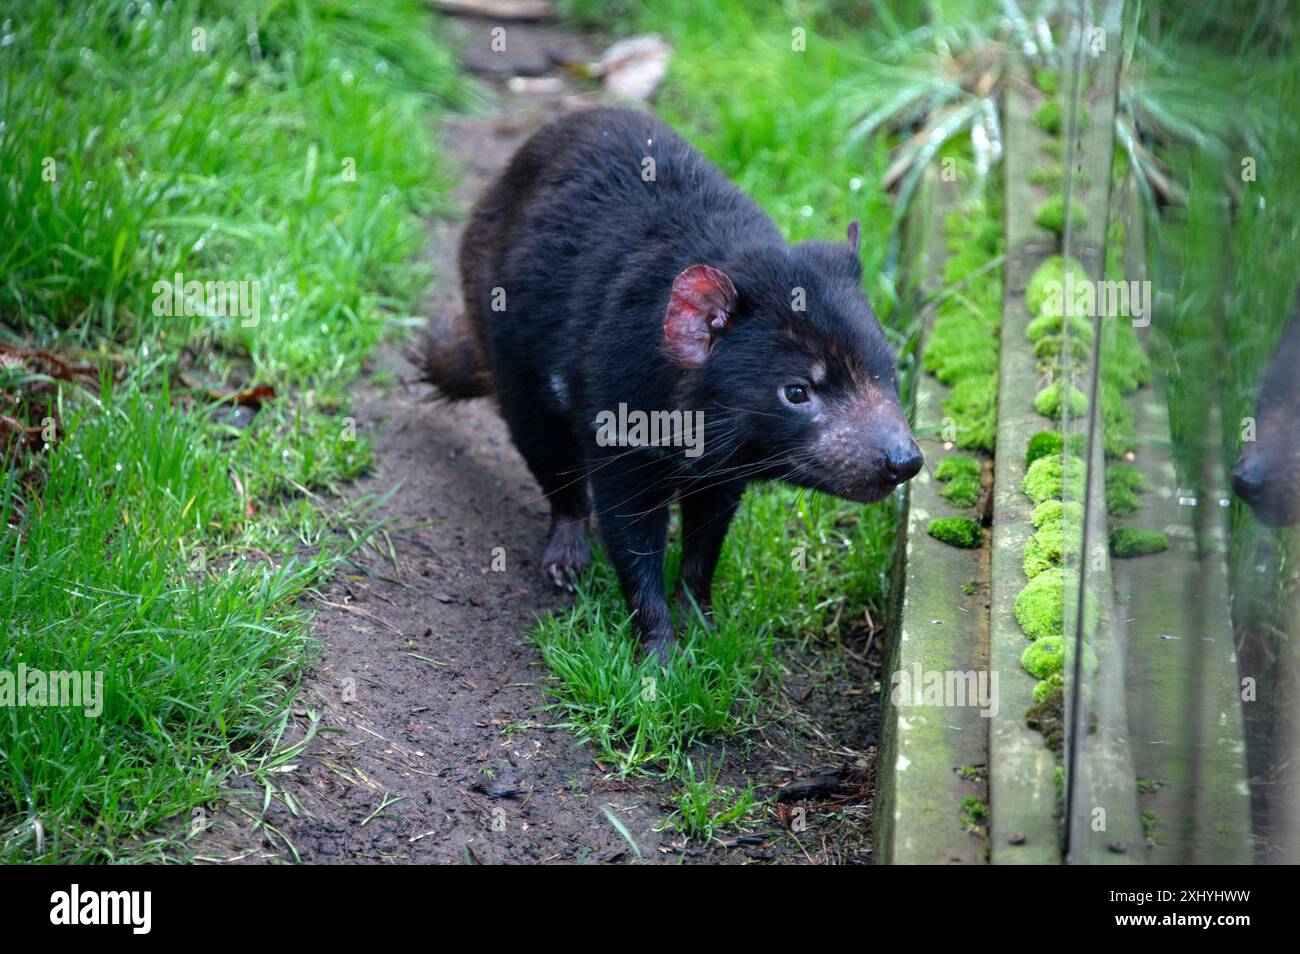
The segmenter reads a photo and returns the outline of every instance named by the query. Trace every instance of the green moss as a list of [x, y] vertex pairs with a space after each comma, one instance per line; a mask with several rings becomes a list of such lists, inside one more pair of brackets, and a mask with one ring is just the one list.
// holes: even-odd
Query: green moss
[[[1002, 251], [1001, 216], [993, 205], [976, 200], [949, 214], [945, 222], [945, 237], [949, 255], [944, 268], [945, 281], [951, 285], [962, 283], [962, 287], [939, 304], [934, 321], [924, 344], [923, 355], [924, 368], [952, 390], [943, 402], [943, 412], [955, 422], [959, 447], [992, 451], [995, 445], [999, 331], [1001, 322], [1002, 278], [1000, 269], [981, 270]], [[956, 501], [968, 499], [972, 488], [968, 480], [946, 491]]]
[[1108, 489], [1120, 487], [1135, 491], [1145, 490], [1145, 478], [1140, 470], [1134, 467], [1125, 465], [1114, 465], [1107, 468], [1106, 479]]
[[998, 362], [997, 332], [1000, 315], [991, 317], [981, 310], [965, 296], [953, 295], [940, 305], [924, 351], [924, 368], [943, 383], [951, 385], [968, 375], [996, 375]]
[[1047, 570], [1062, 564], [1067, 549], [1076, 553], [1081, 549], [1083, 506], [1076, 502], [1064, 502], [1052, 499], [1036, 505], [1031, 518], [1036, 530], [1026, 547], [1024, 559], [1024, 572], [1030, 580]]
[[[1063, 194], [1055, 194], [1044, 201], [1039, 207], [1035, 214], [1035, 223], [1059, 236], [1064, 233], [1065, 225], [1065, 200]], [[1077, 230], [1086, 227], [1087, 217], [1085, 210], [1077, 201], [1071, 201], [1070, 210], [1073, 225]]]
[[1071, 434], [1068, 439], [1058, 431], [1040, 431], [1030, 439], [1026, 452], [1026, 468], [1031, 467], [1035, 461], [1045, 457], [1059, 457], [1064, 446], [1068, 444], [1069, 452], [1072, 456], [1081, 457], [1084, 453], [1086, 446], [1086, 435], [1082, 433]]
[[974, 458], [958, 455], [946, 457], [936, 468], [935, 477], [939, 482], [946, 482], [946, 486], [940, 491], [941, 495], [956, 507], [971, 507], [977, 503], [981, 491], [980, 468], [979, 461]]
[[1031, 518], [1035, 528], [1041, 528], [1054, 523], [1064, 523], [1081, 528], [1083, 516], [1083, 504], [1074, 501], [1066, 502], [1054, 499], [1049, 499], [1037, 505], [1032, 513]]
[[969, 517], [944, 517], [931, 520], [926, 530], [932, 537], [952, 546], [969, 549], [977, 548], [982, 544], [983, 534], [979, 523]]
[[1031, 638], [1037, 640], [1062, 634], [1064, 622], [1064, 572], [1058, 567], [1036, 574], [1017, 597], [1015, 605], [1016, 617], [1023, 631]]
[[980, 474], [980, 462], [975, 458], [962, 455], [950, 455], [942, 460], [935, 469], [935, 478], [940, 481], [945, 481], [964, 476], [979, 478]]
[[[1022, 483], [1022, 491], [1037, 504], [1052, 498], [1061, 498], [1065, 496], [1064, 476], [1065, 468], [1062, 459], [1058, 457], [1045, 457], [1037, 459], [1030, 466]], [[1083, 495], [1083, 464], [1081, 459], [1071, 455], [1069, 468], [1070, 474], [1070, 498], [1077, 499]]]
[[1026, 647], [1021, 657], [1022, 667], [1031, 675], [1039, 679], [1047, 679], [1050, 675], [1063, 673], [1065, 656], [1063, 638], [1059, 636], [1047, 636], [1036, 640]]
[[1105, 454], [1108, 458], [1117, 459], [1137, 449], [1138, 444], [1135, 432], [1135, 417], [1134, 412], [1118, 388], [1108, 381], [1102, 381], [1100, 389]]
[[[1051, 191], [1058, 191], [1063, 188], [1064, 180], [1064, 170], [1060, 162], [1053, 161], [1037, 167], [1030, 174], [1030, 180], [1031, 184], [1042, 186]], [[1091, 182], [1091, 177], [1085, 170], [1075, 170], [1072, 175], [1072, 186], [1078, 186], [1086, 188]]]
[[[1026, 726], [1043, 735], [1045, 744], [1056, 753], [1061, 754], [1064, 744], [1065, 714], [1063, 682], [1057, 672], [1055, 682], [1050, 677], [1037, 684], [1050, 686], [1041, 698], [1037, 698], [1037, 685], [1035, 690], [1036, 702], [1026, 713]], [[1064, 795], [1063, 775], [1054, 779], [1059, 797]]]
[[957, 769], [959, 775], [963, 778], [969, 781], [974, 781], [979, 779], [980, 775], [980, 767], [975, 765], [963, 765]]
[[1068, 393], [1069, 415], [1073, 418], [1083, 417], [1087, 410], [1087, 399], [1083, 392], [1071, 384], [1066, 392], [1062, 382], [1057, 381], [1041, 390], [1035, 398], [1035, 409], [1042, 415], [1059, 421], [1063, 415], [1063, 395]]
[[981, 799], [974, 796], [966, 796], [960, 804], [962, 814], [960, 819], [964, 825], [970, 826], [983, 824], [987, 821], [988, 809]]
[[1136, 493], [1143, 489], [1145, 481], [1140, 471], [1135, 468], [1124, 465], [1113, 465], [1106, 470], [1106, 495], [1108, 512], [1111, 516], [1119, 518], [1130, 516], [1140, 508], [1141, 502]]
[[[1066, 349], [1066, 340], [1060, 334], [1049, 334], [1039, 337], [1034, 343], [1034, 355], [1039, 361], [1040, 370], [1049, 371], [1055, 376], [1063, 364], [1062, 357]], [[1072, 334], [1069, 339], [1069, 359], [1076, 364], [1087, 362], [1090, 357], [1090, 343], [1077, 334]], [[1041, 316], [1035, 322], [1042, 322], [1046, 316]]]
[[1035, 124], [1047, 134], [1053, 136], [1059, 136], [1062, 125], [1062, 111], [1059, 101], [1053, 97], [1046, 100], [1035, 113], [1034, 120]]
[[989, 375], [966, 378], [954, 385], [942, 406], [945, 413], [957, 422], [957, 445], [965, 449], [978, 449], [993, 452], [996, 440], [997, 375]]
[[[1024, 558], [1024, 572], [1028, 578], [1033, 579], [1042, 572], [1062, 564], [1067, 546], [1076, 554], [1081, 546], [1081, 522], [1067, 523], [1059, 517], [1054, 520], [1046, 521], [1030, 539], [1026, 547]], [[1045, 503], [1060, 503], [1053, 501], [1049, 501]]]
[[[1026, 286], [1026, 303], [1031, 314], [1038, 315], [1053, 295], [1063, 295], [1066, 282], [1067, 261], [1060, 255], [1053, 255], [1044, 260], [1033, 272]], [[1075, 259], [1071, 258], [1067, 266], [1074, 274], [1076, 281], [1087, 278], [1087, 274], [1082, 265]]]
[[1144, 832], [1144, 836], [1148, 843], [1154, 844], [1159, 842], [1159, 825], [1160, 819], [1158, 813], [1150, 809], [1143, 809], [1140, 813], [1140, 820], [1142, 824]]
[[1063, 181], [1063, 170], [1061, 164], [1053, 162], [1036, 168], [1030, 173], [1030, 180], [1031, 184], [1047, 186], [1052, 189], [1059, 189]]
[[1128, 527], [1114, 528], [1110, 534], [1110, 553], [1117, 558], [1129, 558], [1155, 554], [1168, 550], [1168, 538], [1161, 532]]
[[940, 495], [955, 507], [966, 508], [974, 507], [978, 502], [982, 488], [979, 477], [960, 476], [953, 479], [940, 491]]
[[1045, 679], [1039, 681], [1035, 686], [1033, 691], [1033, 695], [1036, 702], [1040, 702], [1053, 692], [1063, 687], [1064, 682], [1063, 677], [1063, 673], [1052, 673]]
[[1141, 794], [1150, 794], [1155, 792], [1161, 787], [1161, 783], [1154, 779], [1140, 776], [1137, 780], [1137, 791]]
[[1141, 505], [1141, 501], [1133, 491], [1124, 487], [1107, 490], [1107, 510], [1110, 516], [1117, 518], [1126, 518], [1137, 512]]
[[1040, 431], [1031, 438], [1026, 448], [1026, 468], [1030, 466], [1037, 460], [1044, 457], [1061, 455], [1064, 445], [1064, 435], [1057, 431]]
[[[1037, 342], [1049, 336], [1061, 336], [1067, 319], [1061, 315], [1047, 309], [1046, 303], [1044, 309], [1026, 326], [1026, 335], [1031, 342]], [[1071, 315], [1068, 319], [1070, 337], [1078, 339], [1090, 348], [1093, 340], [1093, 330], [1091, 321], [1087, 318], [1079, 315]]]
[[1054, 97], [1058, 89], [1058, 74], [1053, 70], [1043, 67], [1036, 67], [1033, 71], [1033, 81], [1035, 86], [1047, 96]]

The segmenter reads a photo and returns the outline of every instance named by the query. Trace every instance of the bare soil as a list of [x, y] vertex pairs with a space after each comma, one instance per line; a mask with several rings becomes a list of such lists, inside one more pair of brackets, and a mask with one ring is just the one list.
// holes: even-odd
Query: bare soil
[[[525, 636], [539, 614], [563, 609], [570, 598], [543, 584], [539, 566], [549, 510], [489, 399], [450, 405], [433, 401], [403, 357], [400, 341], [382, 348], [359, 387], [352, 415], [374, 444], [374, 471], [352, 489], [355, 495], [393, 493], [378, 513], [388, 520], [395, 559], [336, 575], [313, 617], [321, 655], [304, 679], [287, 744], [304, 736], [313, 713], [320, 719], [318, 735], [276, 780], [281, 791], [263, 814], [261, 787], [232, 792], [207, 830], [189, 842], [197, 860], [212, 862], [411, 863], [869, 861], [879, 646], [867, 632], [854, 646], [815, 640], [809, 649], [791, 640], [782, 650], [782, 677], [763, 691], [772, 706], [763, 727], [727, 747], [725, 783], [743, 786], [751, 778], [766, 797], [792, 782], [828, 775], [807, 799], [768, 802], [748, 832], [733, 832], [708, 845], [689, 842], [667, 824], [673, 785], [652, 779], [613, 777], [544, 712], [546, 669]], [[448, 117], [435, 131], [443, 151], [463, 172], [456, 198], [463, 210], [528, 133], [557, 112], [598, 100], [596, 87], [544, 66], [548, 48], [591, 57], [594, 42], [550, 26], [511, 24], [508, 44], [521, 67], [494, 61], [486, 43], [492, 23], [458, 19], [451, 26], [466, 42], [465, 64], [480, 77], [493, 107], [482, 115]], [[455, 257], [460, 221], [431, 222], [428, 253], [438, 275], [428, 306], [432, 313], [459, 307]], [[505, 548], [506, 571], [490, 571], [496, 547]], [[610, 821], [611, 814], [626, 828], [637, 848]]]

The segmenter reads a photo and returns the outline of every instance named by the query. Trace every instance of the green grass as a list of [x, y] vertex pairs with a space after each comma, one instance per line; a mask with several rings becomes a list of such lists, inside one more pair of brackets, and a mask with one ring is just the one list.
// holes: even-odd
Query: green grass
[[[347, 414], [347, 389], [375, 342], [418, 310], [429, 276], [411, 261], [424, 238], [420, 218], [439, 207], [445, 186], [430, 137], [431, 112], [464, 96], [430, 17], [416, 0], [387, 3], [186, 1], [140, 9], [94, 0], [73, 5], [37, 3], [15, 15], [0, 57], [0, 179], [10, 191], [0, 209], [0, 328], [5, 338], [102, 365], [99, 387], [92, 390], [9, 367], [0, 382], [29, 424], [53, 417], [56, 440], [32, 453], [11, 457], [0, 483], [0, 669], [81, 670], [104, 673], [103, 712], [95, 719], [64, 707], [0, 710], [0, 860], [76, 861], [173, 857], [181, 851], [169, 822], [217, 796], [234, 771], [269, 764], [312, 640], [302, 598], [366, 539], [366, 501], [346, 506], [329, 493], [367, 468], [370, 451]], [[260, 283], [260, 321], [248, 326], [236, 317], [155, 314], [156, 285], [178, 272], [188, 279]], [[246, 429], [224, 425], [204, 391], [257, 384], [276, 390]], [[200, 27], [204, 50], [191, 48]]]
[[671, 826], [691, 839], [702, 842], [710, 842], [721, 832], [742, 825], [754, 812], [758, 801], [751, 781], [743, 791], [724, 787], [719, 784], [720, 769], [708, 764], [697, 778], [694, 765], [688, 761], [681, 786], [674, 798], [675, 809], [669, 820]]
[[[789, 488], [768, 486], [751, 489], [726, 540], [715, 581], [714, 624], [711, 629], [692, 621], [683, 644], [683, 657], [665, 669], [641, 657], [612, 569], [601, 556], [582, 583], [574, 610], [545, 618], [532, 634], [553, 676], [547, 687], [552, 712], [580, 741], [592, 744], [612, 771], [680, 775], [694, 746], [752, 729], [767, 712], [760, 692], [778, 674], [773, 645], [777, 639], [807, 642], [840, 636], [861, 625], [867, 611], [879, 619], [886, 603], [898, 514], [889, 504], [867, 508], [805, 495]], [[675, 576], [677, 553], [672, 551], [668, 561], [670, 587]]]

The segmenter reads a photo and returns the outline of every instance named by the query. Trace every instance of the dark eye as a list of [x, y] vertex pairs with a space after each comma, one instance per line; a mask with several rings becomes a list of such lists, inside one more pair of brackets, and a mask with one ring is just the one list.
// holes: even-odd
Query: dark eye
[[787, 402], [793, 405], [802, 404], [808, 402], [810, 398], [809, 390], [803, 385], [796, 384], [785, 385], [782, 391], [782, 395]]

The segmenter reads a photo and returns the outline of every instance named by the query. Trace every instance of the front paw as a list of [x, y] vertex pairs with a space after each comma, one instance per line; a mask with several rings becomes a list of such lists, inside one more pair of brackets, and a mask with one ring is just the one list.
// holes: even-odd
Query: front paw
[[713, 613], [711, 601], [707, 596], [702, 599], [694, 594], [692, 590], [686, 586], [679, 585], [675, 599], [676, 617], [680, 627], [685, 628], [693, 621], [701, 622], [706, 628], [713, 629]]
[[556, 521], [552, 526], [545, 545], [542, 561], [543, 574], [547, 581], [558, 588], [572, 592], [575, 588], [574, 583], [580, 575], [591, 563], [591, 553], [585, 537], [585, 521]]
[[678, 644], [674, 636], [670, 633], [668, 634], [645, 638], [642, 643], [642, 651], [646, 657], [654, 660], [661, 666], [667, 667], [678, 651]]

